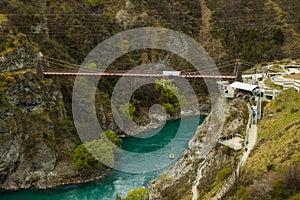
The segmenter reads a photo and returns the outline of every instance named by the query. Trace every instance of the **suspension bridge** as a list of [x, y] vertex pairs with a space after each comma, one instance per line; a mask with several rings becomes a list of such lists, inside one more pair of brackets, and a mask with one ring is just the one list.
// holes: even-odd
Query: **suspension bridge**
[[245, 61], [243, 61], [238, 59], [221, 63], [217, 65], [218, 70], [229, 67], [234, 68], [234, 73], [215, 72], [214, 70], [217, 68], [206, 67], [201, 68], [201, 72], [197, 71], [177, 71], [177, 74], [173, 73], [166, 74], [165, 71], [135, 70], [100, 70], [80, 67], [79, 65], [67, 63], [68, 62], [48, 57], [43, 57], [39, 59], [39, 65], [38, 69], [40, 74], [44, 77], [63, 76], [67, 77], [78, 76], [84, 76], [114, 78], [126, 77], [131, 78], [155, 78], [159, 79], [164, 78], [170, 78], [199, 79], [234, 80], [238, 80], [239, 76], [241, 77], [241, 73], [240, 66], [245, 65], [251, 67], [255, 66], [250, 63]]

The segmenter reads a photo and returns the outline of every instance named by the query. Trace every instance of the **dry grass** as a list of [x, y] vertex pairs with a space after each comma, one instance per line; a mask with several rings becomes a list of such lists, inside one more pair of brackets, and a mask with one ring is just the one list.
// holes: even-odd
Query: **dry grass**
[[4, 24], [8, 21], [6, 15], [0, 14], [0, 28], [2, 24]]
[[279, 96], [277, 100], [273, 101], [266, 106], [265, 111], [266, 112], [272, 113], [273, 117], [267, 116], [270, 114], [266, 114], [258, 126], [258, 132], [259, 136], [257, 145], [253, 155], [248, 159], [246, 168], [254, 173], [256, 178], [263, 175], [268, 172], [267, 166], [274, 165], [274, 171], [281, 172], [290, 164], [300, 160], [300, 111], [294, 112], [290, 112], [294, 109], [299, 108], [300, 100], [300, 93], [293, 89], [289, 89]]
[[296, 80], [300, 80], [300, 73], [296, 73], [298, 74], [293, 74], [284, 76], [284, 78], [288, 78]]

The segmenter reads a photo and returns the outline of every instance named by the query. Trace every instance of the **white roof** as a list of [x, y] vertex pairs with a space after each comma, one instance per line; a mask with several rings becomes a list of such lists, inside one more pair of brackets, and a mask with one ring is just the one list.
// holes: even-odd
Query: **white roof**
[[247, 91], [251, 91], [252, 92], [255, 88], [259, 87], [257, 85], [253, 85], [240, 82], [235, 82], [230, 85], [232, 88], [239, 89]]

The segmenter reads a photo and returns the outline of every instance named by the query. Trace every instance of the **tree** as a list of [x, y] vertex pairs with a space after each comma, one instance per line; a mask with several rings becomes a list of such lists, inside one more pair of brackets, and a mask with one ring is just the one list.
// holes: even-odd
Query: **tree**
[[84, 145], [85, 144], [82, 144], [78, 146], [77, 147], [71, 155], [71, 158], [74, 163], [76, 169], [81, 170], [87, 170], [93, 168], [99, 168], [102, 166], [101, 162], [100, 162], [88, 151]]
[[142, 63], [144, 64], [151, 63], [151, 61], [150, 61], [147, 53], [145, 52], [143, 52], [142, 55]]
[[118, 146], [120, 147], [122, 143], [122, 139], [117, 136], [114, 131], [110, 130], [105, 131], [103, 134], [105, 134], [105, 135], [111, 142], [117, 146]]
[[97, 140], [94, 140], [78, 146], [77, 147], [71, 155], [71, 158], [73, 161], [76, 169], [81, 170], [87, 170], [93, 168], [98, 168], [102, 167], [102, 163], [111, 167], [114, 165], [114, 150], [113, 146], [107, 141], [109, 140], [114, 144], [118, 146], [121, 146], [122, 141], [112, 130], [108, 130], [102, 133], [108, 138], [101, 137]]
[[148, 197], [149, 191], [144, 188], [139, 188], [135, 190], [133, 190], [128, 192], [127, 197], [122, 199], [122, 198], [119, 200], [146, 200], [150, 199]]
[[83, 67], [85, 68], [92, 69], [96, 69], [97, 67], [98, 66], [94, 63], [90, 63], [85, 66]]
[[134, 115], [136, 111], [136, 110], [135, 106], [130, 103], [125, 104], [121, 105], [119, 109], [121, 113], [122, 119], [126, 120], [127, 122], [131, 120], [134, 120]]
[[161, 94], [161, 101], [163, 102], [163, 106], [169, 114], [171, 114], [179, 111], [181, 106], [183, 107], [187, 105], [187, 100], [185, 96], [180, 94], [179, 91], [178, 87], [174, 84], [172, 82], [174, 81], [170, 80], [166, 80], [162, 79], [163, 80], [157, 80], [155, 86], [155, 90], [160, 92]]
[[113, 167], [114, 165], [114, 160], [115, 162], [114, 155], [113, 146], [109, 144], [109, 142], [103, 138], [103, 139], [96, 140], [86, 143], [85, 145], [89, 152], [90, 152], [99, 160], [104, 164], [110, 167]]

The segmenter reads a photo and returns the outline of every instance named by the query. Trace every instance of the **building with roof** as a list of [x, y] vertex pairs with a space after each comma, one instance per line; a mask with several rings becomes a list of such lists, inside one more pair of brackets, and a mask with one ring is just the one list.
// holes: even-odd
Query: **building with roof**
[[234, 88], [236, 90], [242, 91], [249, 92], [253, 93], [256, 88], [257, 90], [258, 86], [259, 85], [253, 85], [245, 83], [239, 82], [235, 82], [231, 84], [230, 87]]

